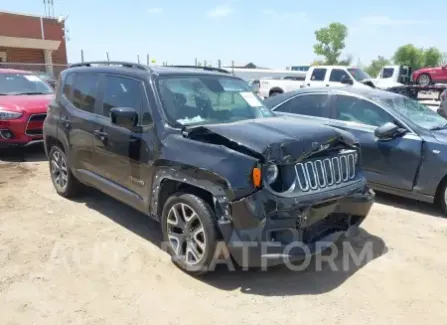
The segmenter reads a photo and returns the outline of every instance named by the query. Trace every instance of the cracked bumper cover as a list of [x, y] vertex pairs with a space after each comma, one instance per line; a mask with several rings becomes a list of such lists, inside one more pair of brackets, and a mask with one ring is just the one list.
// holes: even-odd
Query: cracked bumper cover
[[264, 189], [240, 200], [231, 203], [231, 220], [219, 220], [219, 226], [224, 240], [234, 260], [242, 267], [251, 267], [270, 266], [305, 258], [309, 255], [317, 254], [336, 242], [342, 235], [346, 235], [360, 225], [368, 214], [375, 198], [375, 193], [366, 185], [367, 181], [363, 180], [354, 184], [323, 193], [290, 198], [280, 197]]

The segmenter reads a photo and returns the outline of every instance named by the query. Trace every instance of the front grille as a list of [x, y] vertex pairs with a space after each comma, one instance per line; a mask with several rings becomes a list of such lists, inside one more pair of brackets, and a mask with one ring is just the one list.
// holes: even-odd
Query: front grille
[[347, 182], [355, 178], [356, 174], [357, 152], [356, 150], [348, 150], [336, 155], [338, 156], [310, 160], [296, 164], [295, 168], [297, 179], [297, 184], [302, 191], [305, 192], [328, 188]]
[[43, 124], [47, 114], [33, 114], [35, 115], [31, 115], [28, 121], [28, 123], [26, 127], [25, 134], [31, 136], [35, 136], [42, 135]]

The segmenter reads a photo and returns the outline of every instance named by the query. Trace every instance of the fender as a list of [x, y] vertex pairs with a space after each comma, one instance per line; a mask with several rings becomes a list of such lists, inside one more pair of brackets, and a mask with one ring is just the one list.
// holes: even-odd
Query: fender
[[190, 166], [174, 166], [159, 166], [154, 173], [151, 192], [149, 196], [151, 198], [150, 207], [150, 212], [152, 216], [157, 216], [158, 208], [158, 201], [162, 182], [167, 179], [194, 186], [202, 189], [212, 194], [215, 200], [222, 204], [227, 204], [235, 198], [235, 194], [226, 180], [215, 174], [206, 170], [193, 168]]

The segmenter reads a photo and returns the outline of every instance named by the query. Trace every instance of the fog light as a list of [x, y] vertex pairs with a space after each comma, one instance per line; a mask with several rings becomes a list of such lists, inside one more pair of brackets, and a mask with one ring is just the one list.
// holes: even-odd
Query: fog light
[[13, 136], [13, 134], [8, 130], [0, 130], [0, 136], [5, 139], [7, 140], [12, 138]]

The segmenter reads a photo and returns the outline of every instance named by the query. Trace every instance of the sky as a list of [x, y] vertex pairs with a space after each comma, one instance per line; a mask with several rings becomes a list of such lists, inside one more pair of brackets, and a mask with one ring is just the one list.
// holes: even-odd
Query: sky
[[[215, 66], [220, 58], [223, 65], [230, 65], [233, 60], [237, 65], [252, 62], [257, 65], [273, 68], [284, 68], [291, 65], [307, 65], [317, 58], [313, 51], [313, 45], [316, 41], [314, 31], [333, 22], [346, 24], [349, 33], [342, 56], [352, 56], [355, 63], [367, 64], [379, 55], [391, 57], [398, 46], [411, 43], [419, 47], [437, 47], [447, 53], [447, 0], [431, 0], [429, 9], [425, 1], [407, 0], [340, 0], [336, 1], [322, 0], [280, 0], [276, 1], [258, 0], [164, 0], [160, 1], [150, 0], [53, 0], [55, 16], [68, 16], [66, 23], [69, 39], [67, 43], [69, 63], [80, 62], [82, 49], [86, 60], [104, 60], [108, 51], [111, 60], [136, 61], [138, 54], [141, 61], [146, 62], [147, 54], [159, 64], [165, 61], [169, 64], [193, 64], [195, 59], [211, 61]], [[45, 14], [43, 0], [0, 0], [0, 10], [40, 15]]]

